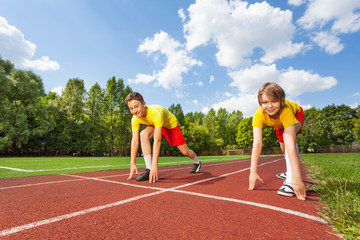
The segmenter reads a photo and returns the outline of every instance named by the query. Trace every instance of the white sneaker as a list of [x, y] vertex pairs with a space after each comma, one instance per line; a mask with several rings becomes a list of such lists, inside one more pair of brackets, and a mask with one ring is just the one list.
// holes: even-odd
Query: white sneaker
[[279, 173], [275, 175], [280, 179], [286, 179], [287, 174], [285, 173], [287, 172], [282, 172], [284, 173]]
[[284, 183], [280, 189], [279, 189], [277, 193], [280, 195], [284, 196], [291, 197], [295, 196], [295, 193], [291, 185], [290, 185], [286, 183]]

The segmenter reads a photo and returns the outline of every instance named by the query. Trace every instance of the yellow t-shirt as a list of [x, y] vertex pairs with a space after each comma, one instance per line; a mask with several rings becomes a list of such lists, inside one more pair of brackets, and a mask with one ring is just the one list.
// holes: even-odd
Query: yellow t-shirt
[[164, 107], [160, 105], [148, 105], [147, 108], [147, 115], [144, 117], [139, 118], [135, 116], [132, 117], [132, 127], [133, 131], [135, 131], [139, 130], [141, 124], [147, 125], [151, 125], [155, 126], [155, 128], [159, 127], [163, 127], [169, 129], [175, 128], [178, 125], [177, 120], [175, 116], [169, 111]]
[[299, 122], [296, 118], [295, 115], [296, 113], [301, 111], [300, 107], [298, 104], [285, 100], [285, 105], [281, 110], [278, 118], [274, 119], [270, 118], [268, 114], [264, 113], [261, 107], [261, 106], [257, 109], [253, 117], [252, 127], [262, 128], [265, 123], [267, 126], [274, 127], [278, 129], [283, 129], [287, 127], [298, 123]]

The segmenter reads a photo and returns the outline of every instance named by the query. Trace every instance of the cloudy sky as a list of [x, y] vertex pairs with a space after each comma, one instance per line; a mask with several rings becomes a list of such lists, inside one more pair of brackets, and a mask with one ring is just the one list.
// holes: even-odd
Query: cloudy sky
[[356, 107], [360, 102], [360, 0], [270, 0], [266, 1], [214, 0], [108, 0], [104, 1], [90, 0], [0, 0], [0, 56], [13, 62], [16, 68], [35, 72], [42, 78], [46, 92], [57, 91], [64, 87], [70, 78], [82, 78], [88, 91], [97, 81], [103, 89], [111, 77], [121, 78], [134, 90], [143, 94], [147, 104], [158, 104], [168, 107], [172, 104], [180, 104], [185, 112], [206, 112], [210, 109], [225, 108], [229, 111], [240, 110], [247, 117], [252, 115], [257, 107], [257, 91], [264, 82], [277, 82], [284, 88], [288, 99], [300, 104], [306, 109], [313, 107], [320, 109], [331, 104]]

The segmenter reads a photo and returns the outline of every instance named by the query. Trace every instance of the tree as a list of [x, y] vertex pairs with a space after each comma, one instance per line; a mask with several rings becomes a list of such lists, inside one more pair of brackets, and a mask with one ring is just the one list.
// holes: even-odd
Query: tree
[[228, 120], [225, 127], [226, 129], [225, 135], [224, 137], [225, 141], [225, 145], [227, 149], [232, 149], [237, 148], [236, 135], [238, 130], [238, 126], [241, 121], [243, 120], [243, 116], [242, 112], [238, 110], [239, 111], [234, 111], [228, 115]]
[[216, 144], [216, 113], [214, 109], [212, 107], [206, 116], [205, 116], [203, 120], [203, 124], [207, 129], [210, 135], [210, 142], [212, 143], [210, 147], [210, 150], [212, 150], [215, 148]]
[[252, 121], [252, 117], [248, 118], [246, 118], [241, 121], [238, 126], [238, 130], [237, 132], [236, 139], [237, 143], [240, 148], [252, 148], [253, 140], [253, 132]]
[[177, 104], [176, 107], [173, 103], [168, 109], [170, 112], [174, 114], [174, 115], [177, 119], [177, 120], [181, 127], [182, 126], [185, 124], [185, 117], [182, 109], [180, 104]]
[[104, 106], [104, 93], [98, 83], [95, 83], [90, 89], [88, 93], [88, 98], [86, 104], [86, 118], [87, 128], [89, 131], [89, 139], [86, 146], [86, 151], [94, 156], [96, 155], [100, 155], [106, 151], [106, 148], [104, 140], [105, 136], [105, 125], [103, 117], [102, 119], [102, 114]]
[[203, 126], [196, 122], [192, 122], [194, 123], [190, 123], [190, 125], [188, 129], [183, 131], [184, 135], [185, 138], [190, 149], [192, 149], [198, 156], [202, 153], [207, 153], [211, 148], [212, 144], [210, 139], [210, 135], [208, 129], [204, 126]]
[[354, 125], [353, 130], [353, 132], [355, 136], [356, 141], [359, 143], [360, 143], [360, 106], [358, 106], [356, 110], [357, 111], [357, 115], [353, 120]]
[[28, 143], [30, 138], [41, 135], [45, 127], [39, 119], [38, 116], [39, 110], [38, 99], [45, 94], [41, 78], [30, 71], [24, 71], [13, 69], [11, 64], [7, 61], [1, 61], [0, 74], [2, 90], [0, 115], [0, 149], [10, 149], [14, 153], [22, 153], [27, 149], [23, 146]]
[[116, 152], [120, 152], [120, 154], [129, 154], [130, 150], [131, 128], [131, 122], [130, 124], [131, 115], [124, 101], [125, 97], [132, 91], [130, 87], [125, 87], [123, 80], [121, 79], [115, 80], [117, 78], [113, 77], [108, 80], [105, 95], [104, 115], [107, 132], [105, 140], [106, 140], [107, 148], [111, 156], [115, 156]]
[[84, 123], [85, 119], [84, 114], [85, 102], [85, 92], [84, 81], [77, 78], [73, 78], [68, 81], [66, 86], [63, 92], [61, 97], [59, 97], [60, 109], [65, 112], [66, 118], [66, 127], [62, 130], [66, 130], [62, 133], [65, 134], [64, 139], [70, 139], [69, 143], [68, 143], [72, 153], [77, 155], [86, 152], [86, 147], [88, 139], [88, 134], [89, 132]]
[[352, 131], [354, 124], [353, 119], [356, 118], [356, 110], [349, 107], [350, 106], [343, 105], [337, 106], [333, 105], [324, 107], [321, 111], [323, 115], [326, 120], [327, 134], [328, 138], [331, 140], [331, 144], [338, 145], [345, 145], [352, 144], [355, 139], [354, 133]]

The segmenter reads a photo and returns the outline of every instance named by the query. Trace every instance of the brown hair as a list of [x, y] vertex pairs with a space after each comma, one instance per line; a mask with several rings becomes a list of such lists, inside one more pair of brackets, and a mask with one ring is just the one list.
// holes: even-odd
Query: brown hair
[[258, 92], [258, 101], [260, 106], [261, 104], [262, 95], [265, 94], [269, 97], [279, 100], [282, 108], [285, 106], [285, 93], [283, 89], [277, 84], [273, 82], [268, 82], [261, 86], [261, 87]]
[[131, 93], [127, 95], [125, 99], [125, 103], [128, 104], [129, 101], [136, 100], [140, 101], [142, 104], [144, 101], [143, 97], [140, 93], [136, 92], [131, 92]]

